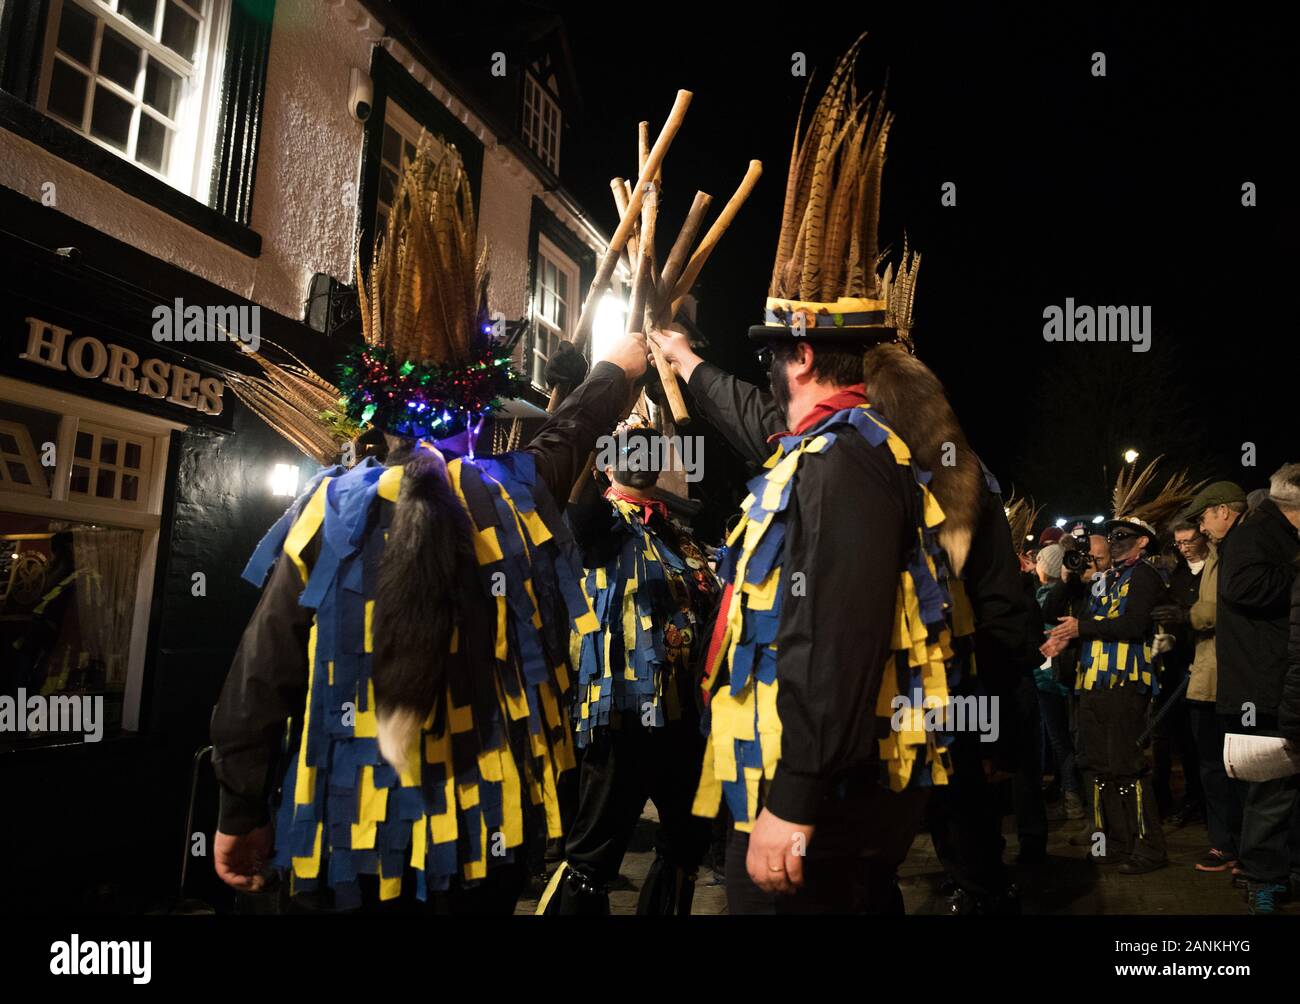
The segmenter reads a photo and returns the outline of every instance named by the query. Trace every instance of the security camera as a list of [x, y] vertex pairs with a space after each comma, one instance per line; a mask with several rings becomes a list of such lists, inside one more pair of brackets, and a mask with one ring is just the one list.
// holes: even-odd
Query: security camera
[[360, 69], [352, 68], [350, 80], [349, 112], [357, 121], [365, 123], [370, 116], [373, 105], [373, 84], [369, 76]]

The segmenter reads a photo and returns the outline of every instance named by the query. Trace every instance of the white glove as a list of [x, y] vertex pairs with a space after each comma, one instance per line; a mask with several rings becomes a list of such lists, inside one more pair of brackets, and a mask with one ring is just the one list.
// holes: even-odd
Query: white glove
[[1158, 633], [1154, 635], [1152, 650], [1154, 654], [1160, 654], [1172, 651], [1175, 645], [1176, 638], [1173, 634], [1165, 633]]

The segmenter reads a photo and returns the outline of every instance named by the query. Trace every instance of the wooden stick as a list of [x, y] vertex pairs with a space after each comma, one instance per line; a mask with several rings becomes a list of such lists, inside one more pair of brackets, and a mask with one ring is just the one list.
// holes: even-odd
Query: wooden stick
[[757, 160], [752, 160], [745, 175], [736, 191], [713, 224], [695, 251], [673, 291], [669, 322], [674, 318], [682, 302], [693, 286], [704, 264], [753, 189], [762, 173], [762, 163]]
[[[657, 224], [659, 188], [655, 182], [649, 182], [643, 197], [638, 265], [641, 258], [650, 259], [651, 271], [647, 273], [646, 280], [653, 289], [655, 281], [653, 269], [655, 254], [655, 239]], [[653, 302], [648, 292], [644, 299], [647, 305]], [[638, 324], [642, 323], [638, 317]]]
[[612, 237], [585, 299], [573, 339], [575, 345], [581, 352], [585, 349], [589, 340], [599, 298], [609, 283], [618, 260], [619, 253], [624, 246], [640, 213], [645, 185], [653, 179], [681, 125], [693, 94], [685, 90], [679, 90], [666, 122], [649, 154], [636, 184], [632, 191], [628, 207]]
[[[621, 178], [611, 179], [610, 185], [620, 220], [625, 213], [629, 199], [626, 182]], [[630, 235], [627, 242], [626, 249], [630, 273], [635, 275], [639, 251], [639, 245], [636, 235]]]
[[652, 288], [652, 262], [648, 255], [642, 255], [637, 272], [634, 278], [625, 331], [630, 333], [644, 330], [644, 315]]
[[[622, 215], [591, 283], [586, 292], [573, 334], [572, 342], [578, 351], [584, 351], [591, 338], [591, 325], [595, 324], [595, 311], [619, 261], [619, 255], [641, 216], [641, 205], [646, 183], [653, 179], [686, 117], [686, 112], [694, 95], [690, 91], [680, 90], [677, 94], [662, 129], [646, 157], [636, 184], [628, 193], [628, 204]], [[565, 393], [557, 383], [551, 390], [550, 402], [546, 404], [546, 411], [555, 411], [563, 400]]]
[[[648, 308], [647, 327], [657, 329], [671, 306], [670, 292], [674, 287], [712, 200], [711, 196], [703, 192], [697, 192], [690, 211], [668, 257], [660, 280], [652, 292], [652, 299]], [[678, 427], [689, 424], [690, 416], [674, 372], [654, 342], [650, 340], [652, 354], [674, 422]]]
[[654, 320], [657, 324], [670, 307], [671, 294], [675, 287], [690, 253], [692, 246], [712, 201], [712, 196], [701, 191], [697, 191], [691, 208], [665, 263], [657, 285], [654, 315]]

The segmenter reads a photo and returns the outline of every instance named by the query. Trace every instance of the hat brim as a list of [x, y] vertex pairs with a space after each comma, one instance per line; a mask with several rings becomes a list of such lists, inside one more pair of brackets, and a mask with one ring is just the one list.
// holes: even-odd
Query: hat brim
[[893, 327], [866, 325], [862, 326], [832, 326], [803, 329], [802, 333], [796, 333], [795, 329], [782, 325], [755, 325], [748, 329], [749, 340], [757, 342], [784, 341], [805, 341], [825, 343], [841, 342], [859, 344], [883, 343], [898, 340], [898, 329]]
[[1158, 535], [1157, 531], [1151, 526], [1129, 519], [1112, 519], [1105, 522], [1105, 530], [1109, 533], [1113, 528], [1122, 527], [1132, 530], [1141, 535], [1148, 536], [1154, 540]]

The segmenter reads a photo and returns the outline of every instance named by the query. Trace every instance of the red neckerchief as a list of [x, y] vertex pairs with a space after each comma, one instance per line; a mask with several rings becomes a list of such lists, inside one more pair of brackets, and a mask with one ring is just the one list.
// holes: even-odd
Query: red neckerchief
[[620, 490], [616, 486], [612, 486], [604, 492], [605, 499], [621, 501], [644, 508], [643, 523], [648, 524], [653, 513], [658, 513], [661, 519], [667, 520], [667, 508], [665, 503], [659, 500], [638, 497], [630, 495]]
[[767, 442], [771, 443], [782, 437], [801, 434], [821, 421], [845, 409], [868, 403], [864, 384], [858, 384], [840, 390], [817, 403], [802, 420], [794, 430], [775, 433], [767, 438]]

